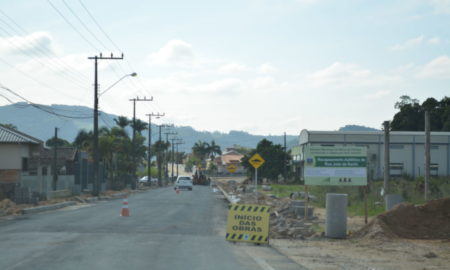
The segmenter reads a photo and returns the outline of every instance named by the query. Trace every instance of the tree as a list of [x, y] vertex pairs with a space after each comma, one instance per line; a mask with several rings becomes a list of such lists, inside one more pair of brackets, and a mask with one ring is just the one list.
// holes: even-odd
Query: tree
[[430, 111], [430, 127], [432, 131], [446, 131], [450, 130], [450, 97], [444, 97], [440, 102], [433, 98], [428, 98], [420, 105], [418, 99], [412, 99], [408, 96], [400, 96], [400, 101], [395, 103], [395, 108], [401, 110], [395, 114], [391, 124], [392, 131], [424, 131], [424, 111]]
[[221, 155], [222, 153], [220, 146], [216, 144], [214, 140], [213, 139], [209, 145], [208, 149], [208, 153], [210, 157], [211, 160], [214, 160], [215, 155]]
[[1, 124], [4, 126], [10, 129], [17, 130], [18, 130], [17, 126], [13, 125], [15, 124], [8, 123], [6, 124]]
[[130, 121], [127, 117], [123, 116], [119, 116], [119, 117], [114, 119], [114, 121], [116, 124], [117, 125], [123, 129], [127, 127], [131, 122]]
[[210, 152], [210, 145], [206, 142], [198, 140], [200, 141], [196, 142], [192, 148], [192, 151], [195, 157], [196, 156], [202, 162], [206, 161], [205, 160], [208, 156]]
[[267, 139], [262, 139], [258, 144], [256, 148], [249, 153], [243, 157], [241, 161], [243, 166], [247, 169], [248, 173], [253, 176], [255, 170], [252, 165], [248, 162], [251, 157], [256, 153], [260, 154], [265, 161], [265, 162], [262, 166], [258, 168], [258, 178], [267, 178], [270, 180], [276, 180], [280, 174], [283, 174], [284, 168], [284, 160], [286, 159], [287, 161], [291, 160], [290, 154], [284, 152], [283, 146], [279, 144], [275, 144]]
[[80, 149], [87, 150], [92, 147], [91, 146], [93, 141], [93, 132], [91, 131], [87, 132], [86, 130], [80, 130], [77, 135], [72, 144], [74, 146]]
[[[66, 140], [59, 138], [57, 138], [56, 143], [57, 147], [68, 147], [72, 145]], [[45, 145], [49, 147], [54, 147], [55, 143], [55, 137], [49, 138], [51, 139], [46, 140]]]
[[[140, 134], [141, 134], [142, 131], [147, 129], [148, 124], [146, 122], [139, 120], [141, 119], [136, 119], [135, 124], [136, 124], [135, 127], [135, 131]], [[133, 127], [133, 122], [130, 123], [131, 127]]]

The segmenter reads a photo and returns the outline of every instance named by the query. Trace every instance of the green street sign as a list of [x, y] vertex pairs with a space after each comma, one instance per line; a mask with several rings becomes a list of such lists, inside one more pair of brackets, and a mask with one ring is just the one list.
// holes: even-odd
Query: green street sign
[[315, 146], [306, 146], [304, 154], [305, 167], [304, 170], [305, 185], [326, 185], [349, 186], [360, 186], [367, 185], [367, 147], [345, 146], [335, 146], [331, 147]]

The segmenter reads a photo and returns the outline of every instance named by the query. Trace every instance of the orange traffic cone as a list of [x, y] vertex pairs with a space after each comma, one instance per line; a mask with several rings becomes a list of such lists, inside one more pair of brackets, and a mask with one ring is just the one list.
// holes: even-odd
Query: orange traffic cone
[[177, 186], [176, 188], [176, 193], [179, 194], [180, 192], [180, 190]]
[[121, 216], [126, 217], [130, 216], [129, 215], [128, 200], [126, 195], [123, 199], [123, 203], [121, 211]]

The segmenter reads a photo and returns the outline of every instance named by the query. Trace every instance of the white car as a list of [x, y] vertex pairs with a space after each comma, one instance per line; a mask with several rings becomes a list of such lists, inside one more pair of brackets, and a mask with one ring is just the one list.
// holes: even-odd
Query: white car
[[[144, 176], [140, 178], [139, 181], [141, 183], [149, 183], [148, 178], [148, 176]], [[157, 183], [158, 181], [158, 179], [156, 178], [151, 177], [151, 178], [150, 182], [153, 183]]]
[[192, 178], [188, 176], [178, 176], [177, 180], [176, 180], [174, 189], [178, 189], [177, 188], [181, 189], [185, 189], [192, 190], [193, 187]]

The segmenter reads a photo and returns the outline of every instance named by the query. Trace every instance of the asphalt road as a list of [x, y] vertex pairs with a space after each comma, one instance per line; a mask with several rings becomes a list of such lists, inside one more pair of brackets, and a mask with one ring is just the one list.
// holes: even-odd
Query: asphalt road
[[103, 270], [118, 269], [122, 270], [141, 269], [168, 269], [172, 270], [183, 269], [262, 269], [266, 270], [277, 269], [300, 269], [300, 267], [270, 247], [249, 245], [244, 243], [233, 244], [224, 240], [226, 213], [226, 203], [211, 191], [209, 187], [195, 186], [193, 191], [186, 191], [176, 194], [172, 188], [163, 188], [136, 194], [129, 197], [130, 217], [120, 217], [122, 200], [117, 200], [85, 205], [79, 205], [55, 211], [21, 216], [14, 219], [0, 220], [0, 269], [6, 270], [31, 269], [88, 269]]

